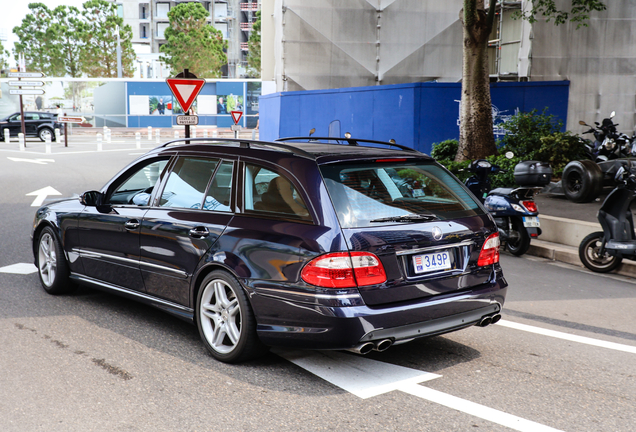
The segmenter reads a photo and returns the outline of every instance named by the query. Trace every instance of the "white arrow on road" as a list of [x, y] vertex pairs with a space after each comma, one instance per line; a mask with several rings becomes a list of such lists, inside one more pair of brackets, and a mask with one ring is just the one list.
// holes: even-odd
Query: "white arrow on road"
[[36, 196], [35, 200], [31, 204], [32, 207], [40, 207], [48, 195], [63, 195], [53, 188], [49, 186], [46, 187], [41, 189], [30, 193], [27, 193], [26, 196]]

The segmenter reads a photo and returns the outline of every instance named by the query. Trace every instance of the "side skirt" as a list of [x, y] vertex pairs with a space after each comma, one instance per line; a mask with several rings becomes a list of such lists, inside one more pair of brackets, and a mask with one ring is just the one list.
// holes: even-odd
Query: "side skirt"
[[193, 324], [194, 322], [194, 310], [190, 308], [165, 300], [143, 293], [100, 281], [99, 280], [71, 272], [70, 279], [80, 284], [103, 291], [118, 295], [152, 306], [186, 321]]

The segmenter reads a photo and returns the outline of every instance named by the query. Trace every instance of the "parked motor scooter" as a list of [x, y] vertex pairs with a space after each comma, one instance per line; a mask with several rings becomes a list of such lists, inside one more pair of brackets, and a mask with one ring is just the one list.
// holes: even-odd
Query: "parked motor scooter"
[[595, 272], [604, 273], [609, 272], [617, 268], [624, 259], [636, 260], [636, 237], [631, 209], [631, 205], [636, 199], [636, 170], [626, 163], [616, 173], [615, 180], [618, 184], [612, 192], [607, 196], [600, 209], [597, 216], [604, 231], [595, 232], [585, 237], [579, 247], [579, 256], [584, 266]]
[[531, 238], [537, 238], [541, 233], [538, 208], [533, 196], [544, 186], [550, 182], [552, 171], [548, 163], [533, 161], [527, 161], [521, 162], [515, 166], [515, 180], [520, 186], [516, 188], [501, 188], [491, 189], [491, 175], [507, 171], [482, 159], [472, 161], [466, 170], [475, 173], [464, 182], [469, 189], [484, 205], [494, 218], [499, 230], [500, 240], [504, 243], [507, 250], [514, 255], [519, 256], [527, 252], [530, 246]]

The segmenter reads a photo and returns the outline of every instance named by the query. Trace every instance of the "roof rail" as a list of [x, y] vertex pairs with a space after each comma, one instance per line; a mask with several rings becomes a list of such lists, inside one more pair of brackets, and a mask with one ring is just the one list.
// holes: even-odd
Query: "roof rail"
[[[362, 143], [380, 144], [382, 145], [391, 146], [406, 151], [420, 153], [419, 151], [409, 147], [392, 142], [379, 141], [375, 140], [342, 137], [287, 137], [278, 139], [275, 141], [292, 141], [305, 140], [312, 143], [333, 144], [334, 142], [337, 144], [345, 144], [353, 146], [358, 146]], [[331, 141], [329, 142], [322, 142], [324, 141]], [[370, 145], [365, 147], [371, 147]]]
[[163, 148], [172, 145], [180, 145], [185, 143], [194, 142], [198, 144], [210, 144], [223, 145], [224, 143], [233, 142], [238, 143], [243, 147], [250, 148], [252, 144], [266, 147], [272, 147], [276, 149], [283, 149], [300, 156], [306, 157], [311, 159], [315, 159], [315, 156], [310, 153], [296, 147], [278, 142], [273, 142], [249, 140], [232, 138], [222, 138], [219, 137], [215, 138], [181, 138], [167, 142], [159, 146], [158, 148]]

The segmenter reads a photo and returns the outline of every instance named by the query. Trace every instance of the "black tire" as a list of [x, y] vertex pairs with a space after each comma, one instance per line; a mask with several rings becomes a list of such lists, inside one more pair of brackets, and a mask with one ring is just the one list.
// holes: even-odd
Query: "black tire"
[[51, 139], [51, 143], [54, 139], [55, 137], [53, 130], [47, 127], [42, 127], [38, 132], [38, 136], [41, 141], [45, 142], [48, 135]]
[[228, 363], [236, 363], [256, 358], [265, 354], [268, 349], [260, 340], [256, 332], [256, 322], [251, 306], [243, 288], [237, 280], [227, 272], [218, 270], [207, 275], [200, 285], [195, 313], [195, 317], [200, 336], [204, 344], [213, 357], [220, 361]]
[[53, 295], [66, 294], [71, 292], [77, 287], [69, 279], [69, 269], [61, 244], [52, 228], [46, 226], [41, 232], [37, 242], [36, 264], [38, 269], [38, 273], [43, 289], [48, 293]]
[[592, 271], [600, 273], [605, 273], [610, 272], [617, 268], [622, 263], [622, 258], [609, 255], [606, 251], [601, 257], [599, 254], [600, 249], [604, 236], [604, 232], [594, 232], [584, 238], [579, 247], [579, 256], [584, 266]]
[[517, 234], [514, 239], [509, 238], [506, 242], [506, 247], [509, 252], [516, 256], [520, 256], [526, 253], [530, 246], [530, 237], [523, 223], [522, 219], [515, 217], [509, 219], [510, 226], [509, 229]]
[[599, 166], [591, 160], [582, 160], [580, 161], [572, 161], [565, 166], [562, 177], [562, 185], [566, 198], [571, 201], [577, 203], [591, 202], [598, 197], [602, 191], [603, 185], [603, 174]]

